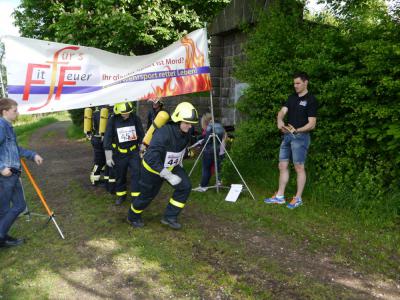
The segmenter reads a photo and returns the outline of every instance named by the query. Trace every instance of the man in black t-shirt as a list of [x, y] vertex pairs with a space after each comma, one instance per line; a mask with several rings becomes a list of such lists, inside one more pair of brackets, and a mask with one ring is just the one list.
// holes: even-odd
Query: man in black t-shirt
[[[283, 134], [283, 139], [280, 147], [279, 160], [279, 166], [280, 174], [278, 191], [270, 198], [266, 198], [264, 201], [269, 204], [286, 204], [284, 195], [285, 189], [289, 179], [289, 169], [288, 171], [289, 160], [292, 160], [297, 174], [297, 189], [296, 194], [287, 205], [288, 208], [293, 209], [302, 205], [302, 195], [306, 181], [305, 163], [310, 142], [310, 131], [314, 129], [316, 125], [317, 106], [317, 102], [314, 96], [308, 92], [308, 75], [305, 73], [298, 73], [293, 76], [294, 86], [296, 93], [290, 96], [282, 105], [282, 107], [277, 116], [277, 127]], [[284, 118], [287, 113], [287, 118], [288, 124], [285, 126]]]

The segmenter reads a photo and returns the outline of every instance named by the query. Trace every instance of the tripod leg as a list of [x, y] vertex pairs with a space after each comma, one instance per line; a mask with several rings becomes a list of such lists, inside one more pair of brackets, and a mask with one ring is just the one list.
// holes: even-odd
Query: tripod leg
[[208, 142], [211, 137], [211, 135], [210, 135], [204, 145], [201, 151], [194, 164], [188, 176], [190, 177], [192, 173], [198, 162], [198, 161], [202, 155]]
[[51, 219], [56, 227], [62, 239], [66, 239], [65, 238], [55, 219], [53, 215], [51, 218]]
[[[246, 187], [253, 199], [254, 200], [256, 200], [253, 194], [249, 188], [247, 184], [242, 176], [239, 171], [232, 159], [227, 150], [225, 148], [225, 153], [226, 153], [228, 157], [235, 169], [237, 173], [240, 177], [242, 181]], [[215, 137], [219, 140], [220, 144], [221, 142], [218, 136]]]
[[29, 209], [29, 207], [26, 200], [25, 193], [22, 182], [22, 180], [20, 177], [19, 179], [22, 189], [23, 197], [25, 201], [26, 205], [26, 207], [25, 211], [20, 214], [21, 217], [22, 215], [27, 216], [27, 217], [26, 221], [29, 222], [31, 221], [31, 213]]

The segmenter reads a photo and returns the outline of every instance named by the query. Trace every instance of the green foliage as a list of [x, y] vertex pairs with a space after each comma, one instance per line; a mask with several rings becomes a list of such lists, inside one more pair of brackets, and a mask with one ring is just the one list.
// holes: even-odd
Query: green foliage
[[[339, 12], [335, 22], [337, 26], [328, 25], [325, 18], [321, 16], [312, 22], [299, 19], [297, 14], [283, 15], [278, 5], [262, 18], [256, 28], [250, 35], [246, 49], [247, 61], [237, 63], [236, 76], [242, 81], [251, 84], [237, 108], [248, 116], [247, 120], [240, 127], [234, 144], [233, 155], [240, 160], [245, 160], [249, 154], [260, 159], [276, 158], [279, 140], [276, 125], [276, 115], [291, 89], [292, 81], [291, 75], [298, 70], [305, 70], [311, 77], [309, 90], [316, 95], [319, 105], [317, 128], [313, 134], [309, 160], [320, 183], [339, 195], [350, 194], [357, 200], [353, 202], [344, 200], [339, 204], [369, 210], [386, 204], [387, 199], [386, 192], [398, 189], [400, 172], [397, 166], [400, 161], [400, 128], [399, 124], [400, 108], [400, 27], [388, 13], [380, 1], [365, 1], [361, 8], [355, 4]], [[400, 211], [400, 203], [391, 203], [391, 209]], [[332, 15], [328, 24], [332, 24]], [[331, 9], [338, 8], [331, 4]]]
[[16, 25], [20, 28], [22, 36], [52, 40], [60, 42], [90, 46], [117, 53], [127, 55], [135, 53], [136, 55], [145, 54], [166, 46], [173, 42], [189, 31], [203, 27], [205, 21], [209, 21], [231, 0], [209, 0], [203, 1], [197, 0], [193, 1], [181, 0], [163, 1], [159, 0], [153, 1], [140, 0], [126, 1], [97, 0], [65, 1], [53, 1], [23, 0], [15, 13]]
[[75, 110], [70, 110], [68, 111], [70, 115], [72, 121], [74, 125], [78, 126], [76, 127], [81, 127], [83, 132], [84, 113], [84, 109], [73, 109]]
[[72, 125], [68, 127], [67, 132], [67, 137], [70, 139], [81, 139], [85, 137], [85, 135], [83, 131], [83, 127], [82, 126], [78, 126], [74, 124], [70, 124]]

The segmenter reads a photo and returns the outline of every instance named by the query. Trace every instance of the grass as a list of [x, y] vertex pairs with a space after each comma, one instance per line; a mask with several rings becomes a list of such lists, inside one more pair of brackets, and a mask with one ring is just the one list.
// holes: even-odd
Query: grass
[[23, 125], [19, 125], [15, 126], [15, 133], [16, 133], [19, 145], [25, 147], [28, 143], [29, 138], [32, 133], [39, 128], [43, 127], [55, 122], [60, 121], [56, 118], [57, 117], [49, 116], [36, 121], [31, 122], [33, 123], [26, 123]]
[[60, 121], [65, 121], [70, 119], [68, 113], [66, 112], [57, 112], [55, 113], [34, 114], [32, 115], [20, 115], [14, 124], [15, 127], [19, 127], [23, 125], [32, 124], [36, 123], [41, 120], [47, 118], [51, 117], [55, 118]]
[[[332, 194], [325, 187], [314, 186], [311, 175], [303, 196], [304, 204], [300, 209], [289, 210], [284, 206], [267, 206], [261, 200], [267, 196], [272, 195], [277, 187], [279, 175], [276, 165], [270, 162], [257, 162], [257, 164], [248, 163], [251, 167], [249, 185], [258, 200], [254, 202], [249, 196], [243, 197], [234, 206], [224, 201], [215, 207], [212, 194], [201, 195], [202, 207], [207, 212], [216, 214], [235, 222], [246, 219], [245, 226], [253, 228], [263, 228], [278, 234], [292, 237], [299, 245], [306, 243], [308, 248], [316, 253], [322, 250], [332, 254], [335, 260], [367, 272], [376, 272], [387, 275], [396, 280], [400, 279], [400, 221], [399, 216], [390, 218], [385, 215], [372, 214], [346, 208], [336, 207], [332, 204], [336, 201], [330, 198]], [[291, 170], [291, 176], [286, 195], [295, 195], [295, 170]], [[240, 182], [237, 177], [236, 182]]]
[[[30, 233], [29, 244], [17, 249], [9, 249], [10, 256], [0, 252], [0, 266], [3, 274], [0, 278], [0, 295], [8, 299], [21, 298], [56, 298], [61, 296], [55, 289], [65, 285], [67, 281], [75, 285], [74, 276], [78, 276], [85, 283], [94, 281], [100, 268], [108, 274], [102, 284], [107, 285], [115, 281], [140, 288], [134, 293], [138, 298], [155, 299], [175, 298], [180, 299], [215, 299], [219, 297], [233, 299], [265, 299], [281, 293], [274, 285], [283, 284], [289, 289], [300, 289], [302, 297], [330, 296], [334, 298], [335, 292], [332, 288], [313, 281], [296, 272], [289, 274], [280, 268], [277, 262], [264, 259], [259, 256], [249, 256], [249, 250], [244, 243], [218, 239], [210, 235], [210, 231], [201, 226], [201, 220], [184, 218], [186, 227], [179, 232], [166, 229], [159, 224], [160, 215], [165, 205], [164, 201], [155, 201], [146, 212], [145, 221], [147, 226], [142, 230], [131, 230], [123, 220], [126, 215], [127, 207], [110, 209], [112, 197], [105, 194], [101, 196], [90, 194], [77, 183], [73, 183], [64, 190], [71, 201], [63, 210], [74, 212], [67, 217], [60, 214], [57, 219], [67, 238], [66, 242], [58, 238], [54, 226], [43, 227], [45, 219], [35, 218], [26, 223], [23, 216], [13, 231]], [[224, 203], [222, 195], [213, 195], [214, 203], [221, 209]], [[270, 289], [266, 289], [263, 282], [256, 283], [259, 275], [269, 278]], [[202, 208], [203, 199], [199, 200], [193, 199], [192, 205], [198, 208]], [[42, 211], [38, 202], [31, 204], [31, 211]], [[33, 197], [31, 187], [26, 188], [27, 197]], [[162, 193], [169, 193], [169, 187], [164, 187]], [[106, 265], [116, 267], [115, 271]], [[66, 290], [66, 295], [73, 292]], [[82, 291], [90, 287], [84, 286]], [[14, 285], [17, 280], [20, 284]], [[103, 297], [112, 297], [107, 294]]]
[[[305, 205], [294, 211], [282, 206], [265, 205], [261, 199], [272, 194], [277, 184], [278, 172], [272, 163], [264, 162], [245, 170], [239, 168], [256, 197], [256, 202], [246, 193], [242, 193], [236, 203], [225, 202], [226, 190], [218, 194], [213, 190], [202, 193], [192, 193], [187, 210], [180, 218], [185, 227], [179, 232], [166, 229], [160, 225], [159, 220], [171, 191], [170, 187], [164, 184], [160, 194], [145, 212], [144, 219], [146, 226], [141, 230], [134, 230], [125, 223], [128, 204], [119, 208], [112, 205], [114, 196], [83, 187], [82, 182], [73, 182], [63, 187], [62, 196], [66, 199], [56, 212], [56, 218], [67, 239], [61, 240], [52, 224], [44, 226], [46, 218], [34, 217], [29, 221], [23, 215], [13, 228], [11, 232], [29, 236], [29, 242], [22, 247], [0, 251], [0, 299], [36, 299], [80, 297], [158, 299], [174, 298], [179, 299], [232, 299], [309, 298], [314, 299], [354, 298], [352, 291], [342, 289], [306, 276], [301, 270], [287, 270], [282, 264], [286, 249], [274, 259], [265, 254], [268, 249], [250, 247], [248, 243], [252, 237], [260, 235], [293, 248], [303, 249], [311, 255], [326, 255], [340, 266], [349, 267], [357, 271], [399, 281], [400, 237], [399, 224], [393, 221], [367, 222], [357, 212], [342, 208], [332, 207], [331, 200], [325, 201], [329, 193], [313, 186], [311, 179], [304, 194]], [[31, 186], [27, 185], [26, 192], [31, 211], [38, 212], [44, 211]], [[192, 177], [193, 187], [199, 183], [200, 165]], [[295, 183], [292, 177], [288, 189], [288, 195], [294, 192]], [[193, 161], [187, 161], [186, 170], [191, 170]], [[27, 130], [19, 129], [21, 134], [29, 134]]]

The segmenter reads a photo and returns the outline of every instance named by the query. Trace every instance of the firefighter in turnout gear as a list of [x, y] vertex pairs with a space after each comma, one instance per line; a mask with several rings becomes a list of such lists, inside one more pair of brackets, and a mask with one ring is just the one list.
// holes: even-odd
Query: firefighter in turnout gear
[[120, 205], [127, 198], [127, 176], [128, 168], [130, 171], [130, 178], [131, 182], [130, 186], [131, 198], [139, 196], [140, 161], [139, 150], [144, 134], [142, 124], [139, 118], [133, 112], [133, 105], [129, 102], [123, 102], [114, 105], [114, 114], [109, 120], [104, 138], [104, 146], [107, 166], [114, 168], [116, 179], [116, 187], [115, 187], [117, 198], [116, 205]]
[[[110, 167], [106, 164], [105, 166], [104, 177], [103, 176], [105, 183], [106, 181], [106, 190], [113, 195], [115, 194], [115, 189], [116, 181], [114, 168]], [[106, 130], [106, 126], [108, 122], [108, 120], [112, 117], [113, 113], [113, 108], [112, 106], [109, 106], [102, 108], [100, 112], [100, 127], [99, 131], [103, 138], [104, 140], [104, 135]], [[114, 143], [113, 147], [113, 149], [115, 145]], [[103, 146], [103, 150], [104, 152], [104, 148]]]
[[106, 161], [103, 146], [103, 137], [99, 130], [100, 128], [100, 107], [96, 107], [93, 113], [91, 108], [85, 108], [85, 122], [90, 119], [89, 123], [84, 127], [90, 127], [84, 130], [90, 140], [93, 148], [94, 158], [94, 163], [92, 171], [90, 175], [90, 180], [93, 186], [100, 184], [101, 174], [104, 170], [106, 165]]
[[155, 131], [149, 146], [142, 161], [140, 187], [140, 195], [132, 201], [128, 214], [128, 221], [134, 227], [144, 227], [141, 215], [143, 211], [157, 195], [165, 178], [174, 188], [173, 194], [168, 203], [163, 217], [161, 223], [175, 229], [180, 229], [181, 227], [177, 220], [179, 214], [185, 205], [191, 190], [191, 183], [189, 178], [182, 166], [182, 161], [188, 146], [190, 139], [190, 130], [193, 124], [198, 123], [198, 114], [193, 105], [187, 102], [182, 102], [176, 108], [171, 117], [172, 121], [163, 126]]

